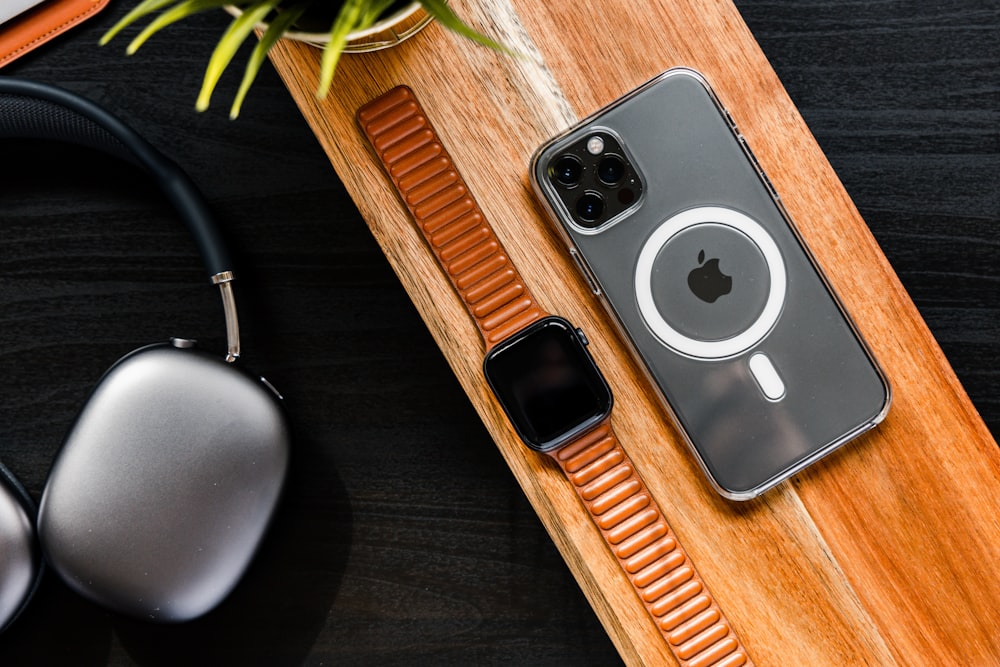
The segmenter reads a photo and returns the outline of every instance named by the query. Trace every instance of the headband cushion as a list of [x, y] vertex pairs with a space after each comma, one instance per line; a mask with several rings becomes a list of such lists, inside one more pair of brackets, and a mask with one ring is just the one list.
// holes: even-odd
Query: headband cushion
[[125, 147], [123, 143], [106, 129], [92, 120], [69, 108], [51, 101], [8, 92], [0, 92], [0, 138], [46, 139], [78, 144], [111, 154], [133, 164], [137, 162], [135, 155]]
[[228, 251], [206, 202], [193, 182], [176, 164], [139, 135], [116, 116], [89, 100], [67, 90], [26, 79], [0, 76], [0, 138], [50, 139], [79, 144], [104, 151], [145, 169], [174, 207], [193, 235], [210, 277], [233, 271]]

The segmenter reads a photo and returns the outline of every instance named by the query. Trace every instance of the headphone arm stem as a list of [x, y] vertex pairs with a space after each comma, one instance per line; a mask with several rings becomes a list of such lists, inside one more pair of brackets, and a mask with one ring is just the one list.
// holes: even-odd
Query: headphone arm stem
[[232, 286], [234, 276], [232, 271], [224, 271], [211, 276], [212, 283], [219, 286], [223, 303], [227, 335], [227, 348], [226, 361], [231, 363], [237, 360], [240, 355], [240, 348], [239, 325], [234, 293]]

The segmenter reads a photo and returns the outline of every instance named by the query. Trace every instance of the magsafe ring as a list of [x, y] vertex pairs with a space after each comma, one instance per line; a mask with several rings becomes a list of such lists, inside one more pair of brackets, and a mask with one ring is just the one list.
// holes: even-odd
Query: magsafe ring
[[[662, 344], [683, 355], [704, 359], [720, 359], [734, 356], [750, 348], [765, 337], [777, 321], [784, 303], [787, 285], [787, 274], [781, 254], [775, 242], [762, 226], [746, 214], [726, 207], [704, 206], [685, 210], [667, 219], [656, 228], [641, 248], [635, 267], [634, 281], [639, 312], [652, 333]], [[720, 267], [716, 246], [728, 247], [730, 256], [721, 258], [723, 269], [728, 265], [736, 268], [738, 291], [733, 295], [728, 294], [730, 282], [714, 293], [689, 296], [698, 290], [697, 273], [707, 266]], [[684, 298], [698, 305], [699, 313], [692, 314], [693, 308], [671, 308], [672, 302]], [[665, 271], [671, 275], [670, 284], [665, 289], [656, 282]], [[733, 278], [717, 271], [716, 283]], [[678, 275], [690, 275], [687, 284], [677, 282]], [[676, 249], [683, 245], [684, 263]], [[692, 318], [698, 323], [688, 324]]]

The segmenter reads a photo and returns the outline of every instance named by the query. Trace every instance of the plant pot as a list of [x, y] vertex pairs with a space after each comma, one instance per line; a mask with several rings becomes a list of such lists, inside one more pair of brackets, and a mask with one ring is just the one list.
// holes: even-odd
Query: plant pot
[[[350, 33], [343, 51], [347, 53], [357, 53], [377, 50], [393, 46], [416, 34], [431, 21], [432, 17], [419, 2], [412, 2], [380, 20], [367, 29]], [[328, 32], [299, 31], [288, 31], [282, 36], [321, 48], [330, 40]], [[227, 5], [224, 9], [235, 17], [242, 13], [239, 8]]]

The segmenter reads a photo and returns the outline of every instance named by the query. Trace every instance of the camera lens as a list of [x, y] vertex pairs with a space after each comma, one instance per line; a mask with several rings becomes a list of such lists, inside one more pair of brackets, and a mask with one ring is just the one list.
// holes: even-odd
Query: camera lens
[[572, 155], [565, 155], [556, 160], [550, 170], [551, 176], [560, 184], [568, 187], [573, 186], [579, 183], [582, 172], [582, 165], [579, 159]]
[[580, 220], [586, 223], [593, 223], [601, 217], [604, 211], [604, 199], [599, 193], [592, 191], [588, 191], [583, 194], [577, 202], [576, 207], [576, 213]]
[[618, 183], [623, 177], [625, 173], [625, 163], [621, 158], [615, 155], [607, 155], [598, 162], [597, 170], [597, 174], [600, 181], [606, 185], [612, 186]]

